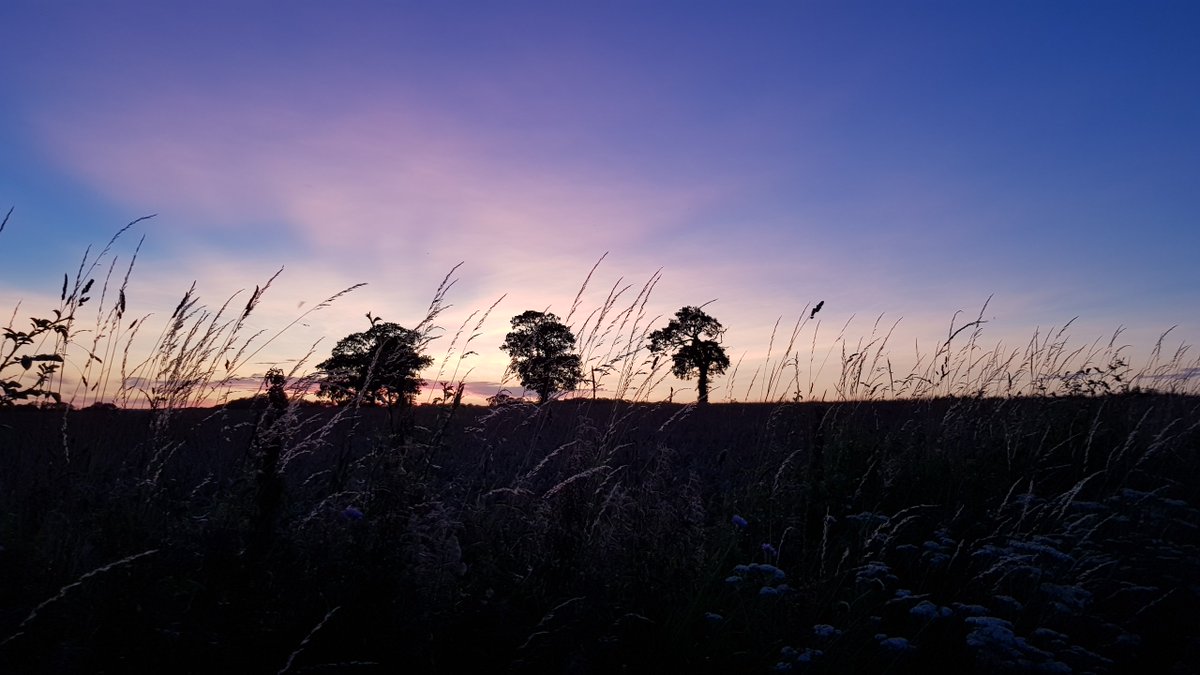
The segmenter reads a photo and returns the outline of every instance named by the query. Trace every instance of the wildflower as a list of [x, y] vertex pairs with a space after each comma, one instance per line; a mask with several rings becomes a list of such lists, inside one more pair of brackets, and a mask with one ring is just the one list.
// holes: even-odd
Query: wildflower
[[970, 556], [984, 560], [991, 560], [1005, 556], [1009, 551], [1002, 549], [990, 544], [987, 544], [972, 552]]
[[990, 612], [988, 608], [982, 605], [974, 604], [965, 604], [955, 602], [953, 606], [955, 610], [965, 616], [987, 616]]
[[1016, 635], [1011, 622], [994, 617], [985, 616], [983, 617], [969, 617], [965, 619], [966, 625], [971, 628], [971, 632], [967, 635], [966, 640], [967, 645], [975, 649], [987, 650], [999, 654], [1005, 654], [1016, 657], [1031, 649], [1026, 640]]
[[764, 586], [760, 588], [759, 593], [760, 597], [776, 597], [780, 595], [779, 590], [774, 587], [768, 586]]
[[862, 513], [846, 516], [846, 520], [857, 524], [868, 525], [878, 525], [885, 524], [891, 519], [887, 516], [872, 512], [864, 512]]
[[802, 652], [790, 646], [784, 646], [781, 650], [780, 657], [782, 660], [776, 664], [775, 668], [776, 672], [791, 672], [793, 664], [807, 664], [812, 662], [823, 655], [823, 651], [810, 648], [804, 648]]
[[1075, 563], [1075, 559], [1071, 556], [1043, 542], [1037, 541], [1030, 541], [1010, 540], [1009, 543], [1010, 548], [1021, 553], [1027, 553], [1041, 556], [1045, 559], [1068, 565]]
[[744, 529], [748, 527], [749, 523], [744, 518], [739, 515], [734, 514], [731, 519], [732, 524], [740, 529]]
[[742, 582], [743, 578], [739, 576], [735, 575], [730, 576], [726, 577], [725, 582], [728, 584], [734, 585]]
[[1047, 660], [1037, 665], [1038, 672], [1048, 673], [1052, 675], [1069, 675], [1074, 672], [1071, 667], [1064, 663], [1054, 660]]
[[824, 651], [810, 648], [805, 648], [805, 650], [797, 656], [796, 661], [802, 663], [810, 663], [823, 655]]
[[901, 637], [888, 637], [884, 634], [880, 634], [884, 638], [880, 640], [880, 646], [884, 651], [892, 654], [901, 655], [908, 654], [915, 651], [915, 647], [905, 638]]
[[877, 581], [883, 584], [890, 583], [895, 583], [899, 580], [892, 572], [891, 568], [887, 564], [876, 561], [869, 561], [867, 564], [857, 569], [856, 574], [856, 581], [860, 583], [865, 583], [873, 581]]
[[750, 570], [763, 576], [768, 577], [777, 582], [782, 581], [786, 579], [786, 573], [777, 567], [769, 564], [764, 564], [756, 563], [749, 566]]
[[1039, 627], [1032, 632], [1031, 637], [1043, 644], [1056, 649], [1064, 649], [1070, 645], [1069, 637], [1064, 634], [1045, 627]]
[[909, 610], [911, 615], [928, 620], [932, 620], [938, 616], [938, 606], [927, 600], [923, 600]]
[[351, 521], [358, 521], [364, 519], [364, 513], [359, 509], [353, 506], [348, 506], [339, 514], [343, 519]]
[[818, 624], [813, 626], [813, 631], [816, 636], [823, 639], [830, 639], [838, 636], [842, 634], [842, 631], [831, 625], [827, 624]]
[[1000, 610], [1011, 613], [1018, 613], [1024, 610], [1023, 604], [1011, 596], [1005, 595], [997, 595], [993, 597], [995, 606]]
[[1062, 585], [1047, 583], [1043, 583], [1040, 587], [1041, 592], [1052, 599], [1052, 604], [1059, 612], [1068, 613], [1084, 609], [1091, 603], [1092, 597], [1091, 593], [1077, 585]]
[[1142, 641], [1140, 635], [1129, 633], [1122, 633], [1116, 638], [1115, 643], [1120, 646], [1136, 647], [1141, 645]]
[[949, 536], [949, 534], [947, 530], [943, 528], [938, 530], [934, 533], [938, 540], [943, 546], [952, 547], [957, 544], [956, 540]]
[[949, 555], [942, 553], [936, 553], [926, 558], [926, 562], [930, 567], [935, 569], [940, 568], [947, 564], [951, 560]]
[[724, 621], [724, 617], [722, 615], [712, 612], [706, 612], [703, 617], [706, 622], [712, 624], [716, 624]]
[[769, 543], [764, 543], [761, 545], [761, 549], [764, 555], [771, 559], [777, 558], [778, 554], [778, 550], [773, 546]]

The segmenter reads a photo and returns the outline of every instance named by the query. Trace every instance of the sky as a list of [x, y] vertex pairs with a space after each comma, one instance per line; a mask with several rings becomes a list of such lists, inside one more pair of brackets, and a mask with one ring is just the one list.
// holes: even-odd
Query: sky
[[[342, 288], [367, 283], [289, 329], [240, 374], [250, 377], [304, 355], [315, 341], [319, 361], [340, 337], [367, 328], [366, 311], [409, 327], [419, 323], [442, 276], [461, 262], [431, 355], [441, 360], [461, 322], [503, 298], [480, 329], [467, 365], [473, 396], [520, 386], [504, 378], [506, 356], [498, 349], [512, 317], [529, 308], [567, 315], [590, 269], [603, 256], [571, 324], [601, 304], [610, 287], [633, 284], [623, 301], [661, 272], [645, 310], [657, 327], [683, 305], [701, 305], [727, 327], [723, 341], [740, 374], [716, 379], [713, 400], [755, 399], [750, 375], [764, 364], [776, 320], [785, 334], [822, 299], [823, 311], [803, 326], [797, 352], [812, 392], [827, 391], [837, 370], [809, 367], [873, 331], [899, 321], [890, 343], [897, 368], [934, 351], [959, 310], [958, 324], [985, 313], [984, 341], [1017, 346], [1073, 319], [1071, 334], [1082, 346], [1114, 334], [1141, 354], [1168, 328], [1172, 346], [1200, 336], [1200, 41], [1200, 6], [1192, 2], [338, 2], [53, 2], [8, 0], [0, 11], [0, 207], [14, 211], [0, 238], [0, 309], [57, 306], [62, 274], [75, 271], [87, 245], [100, 246], [129, 221], [154, 213], [120, 238], [111, 253], [124, 265], [145, 236], [129, 288], [129, 306], [164, 321], [191, 283], [210, 308], [283, 268], [249, 326], [273, 333]], [[654, 394], [694, 400], [694, 383], [667, 377]]]

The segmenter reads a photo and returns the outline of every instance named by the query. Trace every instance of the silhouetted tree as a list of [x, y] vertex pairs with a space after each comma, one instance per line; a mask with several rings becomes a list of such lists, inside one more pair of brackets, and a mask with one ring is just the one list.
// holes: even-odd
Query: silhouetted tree
[[287, 378], [283, 370], [275, 367], [269, 369], [264, 377], [264, 385], [267, 390], [266, 397], [270, 408], [276, 410], [281, 410], [287, 407], [288, 401], [286, 390]]
[[571, 390], [583, 379], [580, 357], [573, 353], [575, 338], [569, 328], [560, 322], [557, 315], [530, 310], [512, 318], [511, 323], [513, 330], [507, 334], [501, 349], [511, 356], [511, 367], [519, 376], [522, 386], [537, 393], [539, 404], [546, 401], [557, 392]]
[[318, 394], [340, 404], [352, 401], [359, 397], [367, 404], [383, 404], [390, 408], [411, 403], [423, 383], [417, 374], [432, 363], [432, 358], [420, 354], [421, 334], [393, 323], [373, 321], [370, 329], [364, 332], [351, 334], [337, 343], [330, 358], [316, 366], [322, 374]]
[[730, 365], [729, 359], [719, 341], [724, 331], [721, 324], [698, 307], [687, 306], [680, 309], [666, 327], [650, 333], [650, 352], [656, 355], [671, 353], [673, 360], [673, 374], [683, 379], [690, 379], [694, 374], [698, 376], [698, 402], [704, 404], [708, 402], [710, 376], [723, 373]]

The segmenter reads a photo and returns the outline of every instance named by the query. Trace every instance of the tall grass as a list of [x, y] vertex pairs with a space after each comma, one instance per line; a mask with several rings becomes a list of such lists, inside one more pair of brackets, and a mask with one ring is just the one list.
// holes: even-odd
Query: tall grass
[[[869, 335], [852, 341], [844, 327], [823, 356], [815, 353], [820, 325], [807, 310], [770, 339], [768, 353], [742, 386], [731, 372], [725, 389], [763, 402], [698, 406], [656, 400], [667, 373], [643, 351], [646, 334], [660, 319], [650, 299], [660, 274], [640, 284], [617, 281], [589, 308], [590, 271], [567, 314], [589, 382], [566, 401], [481, 408], [461, 404], [478, 338], [497, 305], [466, 315], [430, 375], [443, 394], [411, 410], [411, 433], [397, 434], [382, 411], [357, 404], [335, 409], [305, 405], [307, 357], [245, 404], [196, 410], [195, 403], [226, 399], [238, 371], [280, 333], [245, 333], [246, 320], [277, 277], [208, 311], [191, 288], [155, 334], [148, 314], [129, 322], [123, 294], [133, 262], [121, 265], [104, 249], [62, 294], [61, 316], [77, 317], [102, 271], [96, 322], [84, 333], [78, 319], [4, 355], [60, 354], [78, 377], [77, 403], [112, 400], [139, 410], [9, 408], [0, 412], [0, 663], [6, 672], [170, 671], [213, 672], [702, 672], [1159, 672], [1196, 670], [1200, 564], [1200, 405], [1189, 351], [1158, 346], [1136, 369], [1118, 335], [1081, 347], [1070, 346], [1067, 326], [1037, 333], [1021, 348], [983, 347], [983, 319], [952, 320], [944, 338], [907, 373], [894, 373], [888, 349], [895, 325], [879, 320]], [[457, 267], [439, 285], [418, 329], [432, 347]], [[142, 334], [155, 335], [149, 357], [121, 361]], [[831, 395], [815, 390], [823, 368], [839, 371]]]

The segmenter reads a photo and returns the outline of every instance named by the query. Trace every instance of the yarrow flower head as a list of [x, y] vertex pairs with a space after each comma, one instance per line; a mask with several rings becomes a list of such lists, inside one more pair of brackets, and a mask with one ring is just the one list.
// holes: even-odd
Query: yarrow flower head
[[813, 626], [813, 632], [818, 637], [827, 639], [836, 637], [842, 634], [842, 631], [831, 625], [827, 624], [818, 624]]
[[778, 550], [773, 546], [769, 543], [762, 543], [761, 548], [763, 554], [772, 559], [777, 558], [778, 554]]
[[748, 571], [774, 582], [780, 582], [786, 580], [786, 573], [782, 570], [770, 564], [756, 563], [747, 566]]
[[885, 635], [877, 635], [881, 649], [886, 652], [897, 655], [902, 655], [911, 653], [915, 651], [915, 647], [905, 637], [889, 637]]
[[357, 521], [364, 519], [364, 513], [359, 509], [353, 506], [348, 506], [339, 514], [344, 520]]
[[734, 514], [731, 519], [732, 524], [740, 529], [744, 529], [748, 527], [749, 522], [739, 515]]

